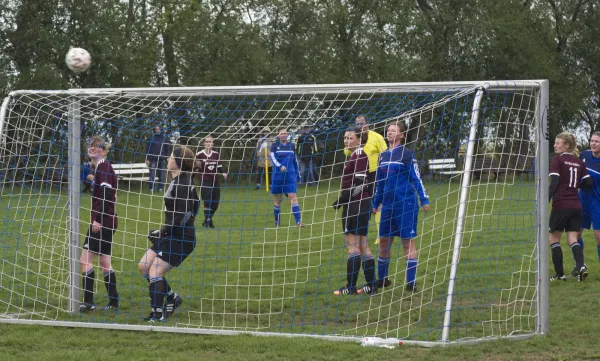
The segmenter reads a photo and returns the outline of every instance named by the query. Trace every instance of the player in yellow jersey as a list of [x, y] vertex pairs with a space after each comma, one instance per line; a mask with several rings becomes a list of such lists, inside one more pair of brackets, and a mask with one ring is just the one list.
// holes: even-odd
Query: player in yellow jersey
[[[368, 137], [366, 142], [363, 146], [363, 150], [369, 158], [369, 168], [367, 176], [367, 183], [373, 186], [376, 179], [376, 174], [379, 164], [379, 154], [388, 149], [387, 145], [382, 135], [372, 130], [370, 130], [366, 116], [362, 115], [358, 115], [355, 120], [355, 124], [357, 128], [362, 128], [362, 132], [368, 132]], [[379, 233], [380, 213], [376, 213], [375, 217], [378, 235]], [[349, 157], [350, 152], [345, 149], [345, 155]], [[375, 243], [379, 244], [379, 239], [378, 237]]]

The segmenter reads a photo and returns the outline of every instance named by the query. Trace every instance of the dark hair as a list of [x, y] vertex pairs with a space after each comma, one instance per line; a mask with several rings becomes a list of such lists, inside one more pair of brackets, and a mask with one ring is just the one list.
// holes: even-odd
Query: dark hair
[[287, 128], [285, 127], [281, 127], [277, 129], [277, 134], [279, 134], [282, 130], [286, 130], [287, 132]]
[[193, 169], [195, 156], [192, 150], [191, 150], [185, 146], [179, 146], [174, 149], [173, 153], [173, 157], [179, 169], [184, 172], [191, 172]]

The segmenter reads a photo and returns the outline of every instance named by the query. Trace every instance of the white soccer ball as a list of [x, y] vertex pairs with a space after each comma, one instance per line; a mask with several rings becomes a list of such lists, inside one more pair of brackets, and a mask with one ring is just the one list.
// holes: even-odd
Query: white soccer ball
[[91, 57], [88, 51], [84, 49], [75, 47], [70, 49], [67, 53], [65, 58], [65, 62], [68, 68], [72, 71], [76, 73], [80, 73], [84, 72], [88, 69], [91, 64]]

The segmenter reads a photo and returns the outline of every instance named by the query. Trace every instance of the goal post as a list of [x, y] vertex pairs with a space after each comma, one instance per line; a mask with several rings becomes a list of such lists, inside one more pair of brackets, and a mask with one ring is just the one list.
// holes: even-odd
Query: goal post
[[[76, 89], [65, 91], [14, 91], [3, 101], [0, 111], [0, 322], [45, 324], [170, 332], [302, 336], [354, 341], [367, 336], [394, 338], [425, 346], [506, 338], [519, 338], [548, 333], [547, 177], [549, 164], [547, 132], [548, 84], [546, 80], [518, 81], [297, 85], [265, 86], [113, 89]], [[330, 206], [339, 197], [341, 174], [346, 159], [343, 136], [360, 114], [367, 117], [370, 129], [384, 136], [388, 125], [402, 120], [407, 127], [405, 148], [412, 150], [424, 186], [430, 198], [431, 211], [419, 213], [414, 241], [417, 248], [416, 291], [406, 289], [408, 268], [401, 240], [396, 239], [391, 250], [389, 273], [393, 285], [379, 290], [376, 296], [359, 295], [333, 296], [333, 291], [345, 285], [347, 252], [339, 213]], [[173, 318], [157, 327], [141, 320], [149, 312], [147, 283], [136, 268], [148, 246], [147, 233], [163, 222], [163, 192], [150, 192], [143, 166], [153, 129], [160, 125], [173, 146], [183, 145], [201, 152], [205, 136], [211, 135], [229, 176], [221, 179], [221, 198], [214, 216], [215, 228], [202, 227], [204, 202], [196, 219], [196, 249], [182, 265], [168, 273], [169, 284], [185, 301]], [[79, 256], [90, 218], [91, 196], [82, 185], [86, 138], [99, 134], [111, 144], [109, 163], [133, 166], [121, 168], [116, 207], [120, 223], [113, 240], [112, 264], [116, 274], [121, 306], [120, 312], [100, 311], [78, 314], [82, 295]], [[274, 141], [278, 128], [285, 128], [307, 173], [301, 175], [296, 193], [304, 227], [297, 228], [289, 200], [283, 196], [279, 227], [273, 226], [273, 197], [263, 190], [273, 174], [268, 163], [261, 171], [259, 158], [265, 156], [262, 140]], [[378, 272], [377, 224], [371, 218], [368, 239]], [[107, 296], [101, 276], [96, 278], [95, 301], [102, 307]], [[301, 150], [305, 134], [311, 134], [316, 144], [308, 156]], [[168, 188], [169, 177], [158, 188]]]

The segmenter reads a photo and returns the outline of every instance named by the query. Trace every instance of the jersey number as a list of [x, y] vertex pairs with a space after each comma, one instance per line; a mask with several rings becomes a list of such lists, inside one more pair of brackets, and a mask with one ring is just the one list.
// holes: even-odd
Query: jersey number
[[569, 187], [577, 188], [577, 183], [578, 179], [577, 172], [578, 172], [577, 168], [570, 167], [569, 170], [570, 179], [569, 182]]

